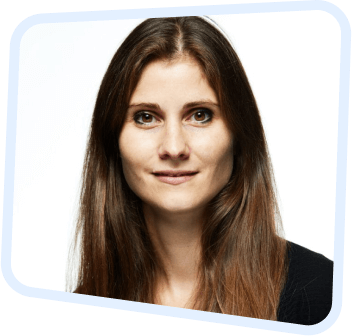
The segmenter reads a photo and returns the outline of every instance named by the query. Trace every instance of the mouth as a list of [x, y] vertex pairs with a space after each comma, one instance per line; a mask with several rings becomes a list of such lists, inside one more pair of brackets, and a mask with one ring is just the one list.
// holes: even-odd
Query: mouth
[[154, 175], [159, 176], [160, 176], [179, 177], [182, 176], [194, 175], [198, 173], [197, 171], [181, 171], [169, 170], [167, 171], [159, 171], [153, 172]]
[[188, 181], [194, 177], [198, 172], [199, 171], [181, 171], [170, 170], [166, 171], [158, 171], [151, 173], [160, 181], [169, 184], [175, 185], [183, 183]]

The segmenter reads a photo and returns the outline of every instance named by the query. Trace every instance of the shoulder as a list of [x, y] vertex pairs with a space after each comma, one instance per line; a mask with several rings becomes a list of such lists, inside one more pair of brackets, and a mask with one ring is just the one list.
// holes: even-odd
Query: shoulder
[[[301, 281], [308, 280], [312, 280], [316, 276], [318, 281], [327, 280], [332, 278], [333, 268], [333, 262], [321, 254], [312, 251], [304, 247], [294, 243], [288, 242], [289, 275], [299, 277]], [[325, 276], [329, 276], [328, 278]]]
[[286, 284], [281, 294], [278, 315], [278, 321], [309, 325], [315, 324], [324, 320], [331, 310], [332, 300], [333, 268], [333, 262], [321, 254], [312, 251], [306, 248], [288, 241], [288, 274]]

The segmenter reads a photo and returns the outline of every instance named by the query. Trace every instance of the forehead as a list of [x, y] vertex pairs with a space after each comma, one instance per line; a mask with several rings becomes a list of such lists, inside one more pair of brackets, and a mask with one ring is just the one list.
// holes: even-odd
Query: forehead
[[130, 104], [137, 104], [142, 102], [163, 101], [181, 100], [184, 102], [189, 101], [206, 100], [210, 100], [217, 104], [217, 98], [198, 62], [189, 57], [182, 57], [173, 61], [157, 60], [147, 65], [143, 71], [139, 81], [130, 99]]

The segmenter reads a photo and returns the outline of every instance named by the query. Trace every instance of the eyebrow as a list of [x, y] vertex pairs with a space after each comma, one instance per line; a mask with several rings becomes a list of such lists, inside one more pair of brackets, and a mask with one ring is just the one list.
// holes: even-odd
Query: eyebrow
[[[199, 101], [190, 102], [185, 104], [184, 103], [183, 109], [185, 109], [195, 107], [201, 105], [212, 105], [218, 107], [219, 107], [219, 104], [212, 102], [214, 101], [208, 100], [201, 100]], [[142, 106], [145, 107], [158, 110], [161, 110], [160, 105], [156, 103], [140, 103], [136, 104], [131, 104], [127, 107], [129, 108]]]

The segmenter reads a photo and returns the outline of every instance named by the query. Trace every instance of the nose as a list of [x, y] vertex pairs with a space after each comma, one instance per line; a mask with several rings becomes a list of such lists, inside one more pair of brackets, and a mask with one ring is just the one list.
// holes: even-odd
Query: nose
[[158, 151], [159, 157], [163, 160], [171, 159], [172, 160], [187, 160], [190, 155], [190, 149], [187, 143], [186, 134], [184, 134], [184, 130], [182, 129], [182, 125], [172, 125], [165, 128], [165, 132], [162, 136], [161, 144]]

